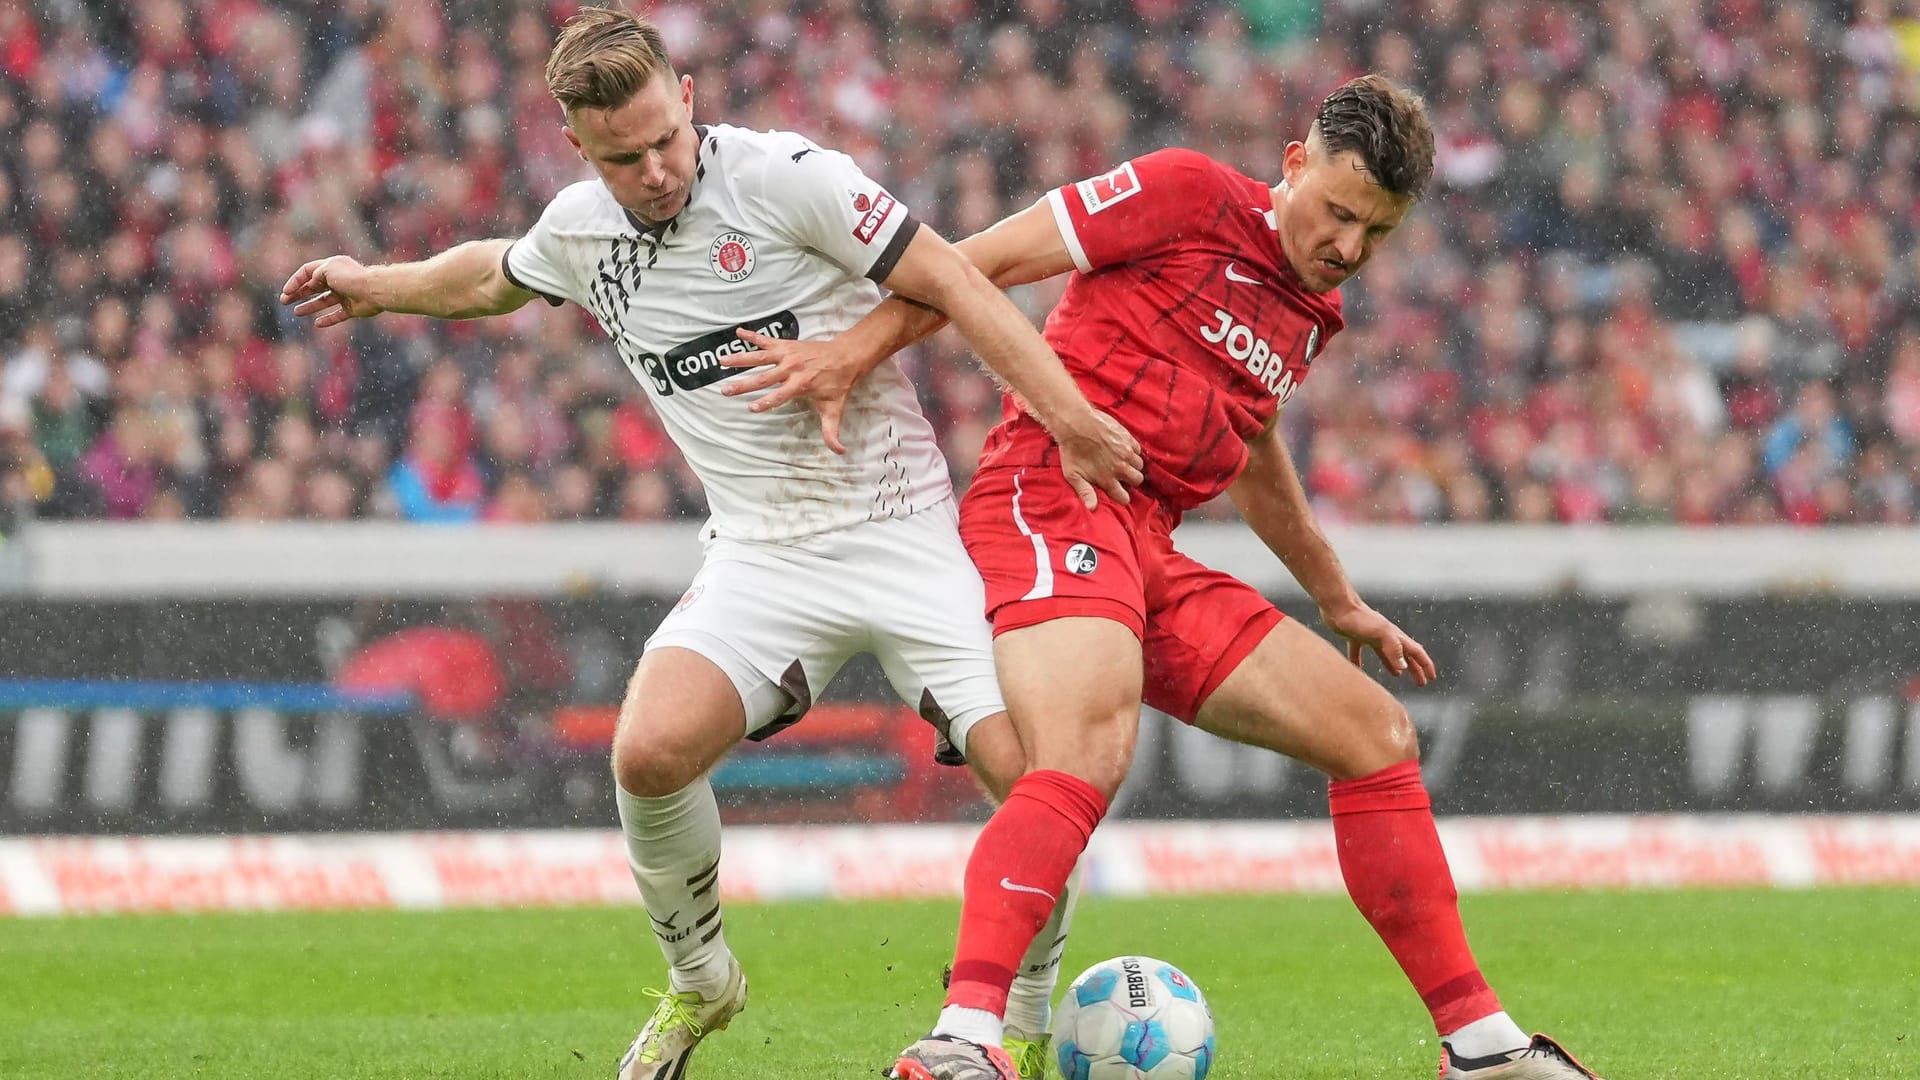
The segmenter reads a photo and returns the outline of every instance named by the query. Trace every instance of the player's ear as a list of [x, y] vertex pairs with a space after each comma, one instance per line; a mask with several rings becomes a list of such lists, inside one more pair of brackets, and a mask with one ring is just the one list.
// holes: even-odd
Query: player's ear
[[583, 162], [588, 160], [579, 137], [571, 125], [570, 121], [563, 126], [563, 134], [567, 141], [576, 151]]
[[693, 111], [693, 82], [690, 74], [682, 74], [680, 82], [683, 106], [686, 110], [688, 122], [691, 122]]
[[1288, 187], [1297, 187], [1308, 165], [1309, 157], [1307, 146], [1304, 142], [1296, 140], [1288, 143], [1283, 155], [1283, 177]]

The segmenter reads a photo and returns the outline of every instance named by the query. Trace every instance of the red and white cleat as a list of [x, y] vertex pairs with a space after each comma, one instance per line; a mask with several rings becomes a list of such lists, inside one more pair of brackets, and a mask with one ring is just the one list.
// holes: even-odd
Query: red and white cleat
[[893, 1066], [885, 1075], [893, 1080], [1020, 1080], [1019, 1074], [1005, 1050], [996, 1046], [985, 1046], [949, 1036], [928, 1036], [905, 1049]]
[[1530, 1045], [1517, 1051], [1472, 1059], [1455, 1056], [1443, 1041], [1439, 1073], [1440, 1080], [1603, 1080], [1597, 1074], [1582, 1064], [1554, 1040], [1546, 1035], [1535, 1034]]

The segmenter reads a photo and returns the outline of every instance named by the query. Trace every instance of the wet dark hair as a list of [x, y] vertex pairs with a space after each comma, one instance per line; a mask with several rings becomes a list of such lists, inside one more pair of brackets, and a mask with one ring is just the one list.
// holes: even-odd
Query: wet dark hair
[[1377, 183], [1393, 194], [1420, 198], [1432, 176], [1435, 142], [1423, 100], [1381, 75], [1368, 74], [1343, 84], [1324, 99], [1314, 123], [1329, 154], [1354, 152]]

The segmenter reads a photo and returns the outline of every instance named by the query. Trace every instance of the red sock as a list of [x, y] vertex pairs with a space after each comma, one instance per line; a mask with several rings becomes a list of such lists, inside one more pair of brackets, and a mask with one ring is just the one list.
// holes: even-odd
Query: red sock
[[1008, 993], [1020, 960], [1049, 915], [1087, 841], [1108, 808], [1106, 799], [1088, 783], [1067, 773], [1049, 770], [1030, 773], [1018, 780], [977, 838], [966, 869], [962, 918], [946, 1005], [980, 1009], [1004, 1016]]
[[1499, 1000], [1483, 978], [1472, 955], [1458, 911], [1456, 888], [1440, 843], [1417, 761], [1407, 761], [1362, 778], [1330, 783], [1329, 800], [1340, 864], [1350, 897], [1387, 946], [1429, 1010], [1438, 1032], [1444, 1036], [1475, 1020], [1500, 1011]]

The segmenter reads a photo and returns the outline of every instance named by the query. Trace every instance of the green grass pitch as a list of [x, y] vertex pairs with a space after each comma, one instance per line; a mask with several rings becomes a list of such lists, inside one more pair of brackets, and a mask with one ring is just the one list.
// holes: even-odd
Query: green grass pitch
[[[449, 1078], [608, 1078], [648, 1006], [639, 989], [661, 982], [661, 964], [639, 909], [206, 916], [0, 921], [0, 1077], [13, 1078]], [[1521, 1024], [1553, 1031], [1612, 1080], [1776, 1078], [1920, 1078], [1920, 894], [1911, 890], [1471, 896], [1463, 905], [1485, 971]], [[1381, 946], [1343, 897], [1091, 900], [1083, 906], [1067, 962], [1070, 974], [1105, 956], [1138, 951], [1174, 961], [1198, 979], [1217, 1011], [1221, 1080], [1432, 1077], [1437, 1055], [1421, 1009]], [[750, 1009], [696, 1055], [688, 1076], [713, 1080], [872, 1077], [935, 1016], [957, 908], [951, 902], [731, 906], [725, 925], [753, 985]]]

